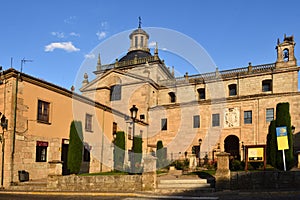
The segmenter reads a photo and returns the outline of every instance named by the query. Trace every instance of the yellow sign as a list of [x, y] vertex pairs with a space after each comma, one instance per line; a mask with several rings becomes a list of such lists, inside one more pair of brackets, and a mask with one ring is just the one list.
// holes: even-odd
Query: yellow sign
[[262, 147], [255, 147], [253, 148], [248, 148], [248, 161], [263, 161], [264, 159], [264, 148]]
[[278, 127], [276, 128], [277, 140], [278, 150], [282, 150], [289, 149], [288, 140], [287, 131], [287, 127]]

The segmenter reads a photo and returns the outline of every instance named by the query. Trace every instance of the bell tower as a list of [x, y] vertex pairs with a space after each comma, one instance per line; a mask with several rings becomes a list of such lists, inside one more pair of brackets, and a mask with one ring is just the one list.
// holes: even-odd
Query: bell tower
[[277, 41], [276, 51], [277, 49], [277, 55], [276, 68], [283, 68], [297, 66], [297, 62], [295, 57], [294, 54], [294, 48], [296, 43], [294, 41], [294, 37], [292, 36], [286, 37], [288, 36], [284, 35], [284, 39], [282, 43], [281, 44], [279, 38]]

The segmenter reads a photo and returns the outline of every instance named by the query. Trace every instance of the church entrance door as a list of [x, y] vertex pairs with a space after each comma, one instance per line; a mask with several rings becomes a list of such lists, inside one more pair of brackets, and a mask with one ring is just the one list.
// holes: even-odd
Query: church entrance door
[[225, 138], [224, 144], [225, 148], [225, 152], [230, 153], [230, 157], [236, 159], [240, 159], [240, 152], [239, 143], [239, 139], [238, 137], [234, 135], [230, 135]]

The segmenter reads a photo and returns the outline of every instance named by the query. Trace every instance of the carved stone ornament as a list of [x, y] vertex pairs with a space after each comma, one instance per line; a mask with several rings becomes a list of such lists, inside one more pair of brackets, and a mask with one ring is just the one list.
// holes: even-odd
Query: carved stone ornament
[[239, 121], [240, 123], [240, 112], [238, 108], [225, 108], [224, 119], [224, 126], [225, 128], [236, 127], [240, 126]]

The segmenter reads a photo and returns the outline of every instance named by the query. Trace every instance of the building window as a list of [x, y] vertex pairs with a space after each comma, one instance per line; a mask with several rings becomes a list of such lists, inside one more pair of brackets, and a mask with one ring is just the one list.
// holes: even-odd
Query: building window
[[212, 125], [213, 127], [220, 126], [220, 114], [212, 114]]
[[46, 162], [47, 160], [47, 152], [48, 142], [38, 141], [37, 140], [36, 149], [36, 162]]
[[244, 111], [244, 124], [252, 124], [252, 111]]
[[49, 123], [50, 108], [50, 104], [49, 102], [41, 101], [43, 100], [38, 100], [38, 106], [37, 121], [40, 122]]
[[140, 120], [145, 120], [145, 115], [143, 114], [140, 115]]
[[138, 46], [138, 38], [139, 37], [135, 36], [135, 48], [139, 47]]
[[176, 101], [176, 96], [174, 92], [170, 92], [168, 93], [170, 97], [170, 101], [171, 103], [175, 103]]
[[89, 132], [92, 132], [92, 115], [88, 114], [86, 114], [85, 121], [85, 130]]
[[121, 100], [121, 85], [113, 85], [115, 86], [111, 86], [110, 93], [110, 100], [113, 101]]
[[284, 49], [283, 52], [283, 58], [284, 62], [288, 62], [289, 60], [289, 50], [288, 49]]
[[84, 146], [83, 161], [86, 162], [90, 162], [90, 149], [88, 145], [84, 145]]
[[165, 118], [161, 119], [161, 130], [167, 130], [167, 120], [168, 119]]
[[131, 140], [132, 140], [132, 127], [128, 127], [128, 139]]
[[194, 115], [193, 118], [193, 128], [200, 128], [200, 116], [198, 115]]
[[272, 80], [263, 80], [262, 83], [262, 91], [265, 92], [272, 91]]
[[270, 121], [274, 120], [274, 109], [272, 108], [267, 108], [266, 111], [266, 121], [268, 122], [272, 122]]
[[115, 122], [113, 122], [113, 127], [112, 134], [115, 135], [116, 135], [117, 131], [117, 123]]
[[144, 45], [144, 38], [145, 37], [141, 36], [141, 47], [145, 46]]
[[237, 85], [236, 84], [232, 84], [228, 86], [229, 92], [229, 96], [233, 96], [237, 95]]
[[205, 99], [206, 98], [205, 93], [205, 88], [200, 88], [196, 91], [198, 91], [199, 99], [202, 100], [200, 99]]

